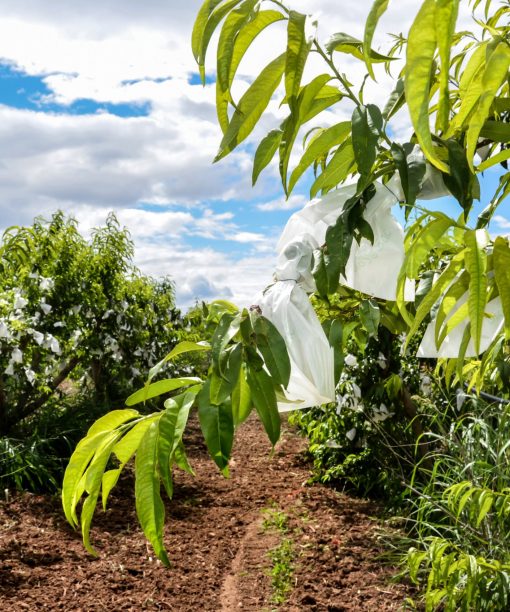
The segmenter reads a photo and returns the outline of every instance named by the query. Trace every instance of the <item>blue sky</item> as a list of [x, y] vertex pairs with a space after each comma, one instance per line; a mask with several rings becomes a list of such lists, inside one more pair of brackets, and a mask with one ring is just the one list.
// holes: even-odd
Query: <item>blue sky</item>
[[[221, 138], [215, 115], [213, 79], [209, 78], [205, 89], [200, 85], [188, 42], [200, 0], [147, 0], [142, 5], [134, 0], [106, 0], [99, 5], [81, 0], [53, 0], [51, 12], [45, 0], [4, 0], [0, 20], [0, 229], [13, 224], [29, 224], [37, 214], [48, 216], [58, 208], [76, 216], [84, 233], [102, 223], [111, 209], [131, 231], [136, 244], [136, 262], [144, 272], [157, 276], [168, 275], [175, 279], [179, 304], [185, 308], [197, 299], [228, 298], [246, 305], [271, 280], [277, 239], [290, 214], [306, 203], [309, 183], [305, 178], [287, 203], [284, 199], [275, 163], [268, 168], [255, 188], [250, 187], [253, 145], [283, 118], [276, 100], [246, 146], [215, 165], [211, 163]], [[317, 14], [323, 38], [338, 28], [359, 35], [370, 4], [345, 0], [340, 20], [335, 0], [295, 0], [293, 7]], [[240, 67], [241, 82], [247, 83], [276, 52], [282, 39], [277, 26]], [[380, 30], [383, 44], [384, 32], [405, 30], [416, 7], [415, 0], [400, 0], [397, 11], [389, 12]], [[366, 101], [379, 102], [391, 90], [391, 82], [381, 73], [378, 83], [367, 83]], [[409, 120], [403, 115], [393, 126], [396, 136], [402, 140], [409, 131]], [[321, 118], [328, 124], [348, 117], [351, 109], [343, 108]], [[484, 181], [484, 194], [495, 188], [498, 172], [490, 171]], [[347, 58], [346, 72], [361, 77], [360, 66]], [[509, 232], [503, 204], [498, 232]], [[458, 208], [450, 203], [445, 208], [455, 215]], [[319, 68], [311, 62], [310, 73]], [[207, 69], [214, 74], [213, 60]]]

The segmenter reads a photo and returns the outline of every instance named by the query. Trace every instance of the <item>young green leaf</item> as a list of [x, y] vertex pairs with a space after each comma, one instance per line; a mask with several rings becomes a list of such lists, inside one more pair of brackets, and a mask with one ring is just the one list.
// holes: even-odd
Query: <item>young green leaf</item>
[[145, 386], [134, 393], [126, 399], [126, 405], [131, 406], [180, 388], [193, 385], [202, 382], [200, 378], [194, 377], [181, 377], [183, 378], [167, 379], [163, 379]]
[[287, 40], [287, 47], [285, 55], [285, 83], [286, 99], [292, 112], [300, 88], [303, 72], [313, 39], [306, 30], [308, 25], [309, 17], [296, 11], [290, 11], [288, 17]]
[[354, 153], [351, 138], [347, 138], [338, 148], [322, 173], [317, 178], [312, 185], [310, 192], [310, 197], [313, 198], [321, 189], [323, 193], [342, 182], [346, 179], [350, 172], [356, 171], [356, 162], [354, 158]]
[[375, 161], [376, 157], [377, 145], [382, 129], [383, 119], [379, 108], [376, 105], [370, 104], [365, 106], [356, 107], [352, 115], [352, 142], [354, 155], [358, 170], [361, 176], [368, 176]]
[[288, 386], [291, 370], [291, 366], [286, 345], [284, 339], [274, 325], [266, 318], [260, 315], [254, 311], [250, 312], [252, 324], [252, 328], [255, 334], [255, 341], [258, 349], [262, 355], [266, 366], [275, 383], [284, 387]]
[[282, 77], [285, 66], [285, 52], [266, 66], [244, 94], [239, 102], [225, 133], [220, 146], [219, 151], [214, 161], [218, 161], [224, 157], [240, 144], [252, 131], [268, 104]]
[[504, 316], [504, 329], [506, 338], [510, 340], [510, 248], [508, 243], [508, 239], [498, 236], [495, 240], [494, 244], [493, 259], [494, 272], [496, 284], [498, 288]]
[[452, 46], [452, 42], [455, 31], [455, 26], [458, 14], [459, 0], [436, 0], [435, 17], [435, 25], [439, 55], [441, 62], [441, 68], [439, 80], [439, 97], [438, 108], [436, 118], [436, 129], [439, 131], [444, 131], [448, 128], [450, 104], [449, 94], [450, 62], [450, 55]]
[[230, 457], [233, 443], [234, 427], [231, 405], [225, 403], [218, 406], [210, 403], [210, 383], [207, 382], [198, 396], [198, 412], [200, 424], [210, 455], [225, 476], [228, 476], [228, 464]]
[[372, 58], [370, 52], [375, 31], [379, 20], [386, 10], [390, 0], [375, 0], [372, 6], [366, 21], [365, 26], [363, 45], [364, 57], [367, 68], [371, 78], [375, 80], [375, 77], [372, 66]]
[[281, 129], [276, 129], [269, 132], [261, 141], [258, 146], [255, 154], [252, 175], [252, 184], [254, 186], [262, 170], [270, 163], [279, 147], [281, 142], [283, 133]]
[[360, 318], [363, 325], [367, 331], [370, 337], [377, 337], [381, 315], [379, 305], [374, 300], [363, 300], [360, 305]]
[[391, 146], [391, 153], [398, 171], [405, 198], [406, 208], [406, 221], [421, 189], [422, 182], [426, 171], [426, 162], [419, 156], [414, 156], [410, 161], [406, 155], [410, 152], [409, 147], [404, 146], [394, 142]]
[[232, 410], [235, 427], [239, 425], [246, 420], [250, 413], [252, 408], [251, 395], [250, 388], [246, 379], [246, 369], [243, 363], [242, 369], [240, 369], [238, 382], [233, 389], [232, 394]]
[[435, 0], [425, 0], [422, 5], [410, 29], [408, 39], [405, 72], [405, 95], [414, 129], [420, 145], [427, 159], [443, 172], [448, 172], [448, 168], [445, 163], [438, 158], [433, 146], [429, 123], [429, 98], [431, 75], [435, 52], [437, 47], [435, 17], [436, 4]]
[[153, 422], [147, 430], [141, 441], [136, 454], [135, 465], [135, 496], [136, 510], [139, 521], [145, 535], [151, 544], [158, 557], [167, 568], [170, 564], [163, 541], [163, 531], [165, 515], [165, 510], [160, 491], [160, 480], [158, 470], [158, 452], [159, 422]]
[[471, 329], [476, 354], [480, 353], [480, 345], [487, 298], [487, 255], [485, 248], [487, 241], [487, 234], [485, 230], [468, 230], [465, 235], [466, 250], [465, 251], [465, 266], [470, 276], [468, 306]]
[[342, 143], [349, 137], [351, 130], [351, 124], [348, 120], [336, 124], [324, 130], [315, 138], [310, 143], [291, 175], [288, 186], [288, 193], [291, 193], [296, 183], [308, 167], [318, 159], [325, 158], [331, 148]]
[[398, 79], [395, 88], [392, 92], [383, 110], [382, 115], [385, 122], [389, 121], [398, 111], [405, 103], [404, 79]]
[[153, 378], [159, 373], [166, 363], [184, 353], [210, 350], [210, 346], [209, 343], [203, 341], [198, 343], [187, 341], [182, 341], [175, 346], [167, 355], [150, 370], [147, 382], [150, 383]]
[[252, 367], [248, 366], [248, 384], [250, 388], [252, 400], [266, 432], [273, 446], [274, 447], [280, 436], [280, 416], [278, 412], [276, 396], [272, 379], [264, 369], [258, 370]]

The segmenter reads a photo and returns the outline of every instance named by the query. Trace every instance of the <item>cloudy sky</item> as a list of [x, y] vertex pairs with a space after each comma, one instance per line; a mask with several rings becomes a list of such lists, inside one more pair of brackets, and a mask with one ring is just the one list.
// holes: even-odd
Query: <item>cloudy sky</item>
[[[84, 233], [103, 223], [108, 211], [115, 211], [121, 223], [128, 227], [136, 243], [136, 262], [143, 271], [156, 276], [169, 275], [175, 280], [179, 305], [186, 307], [198, 299], [227, 298], [244, 305], [271, 280], [276, 240], [288, 216], [306, 202], [309, 180], [306, 176], [288, 202], [284, 200], [275, 165], [269, 167], [255, 188], [251, 188], [251, 158], [254, 144], [269, 130], [278, 125], [283, 115], [275, 100], [247, 146], [216, 164], [211, 164], [221, 138], [214, 107], [214, 83], [201, 87], [190, 49], [190, 34], [201, 0], [103, 0], [99, 3], [82, 0], [2, 0], [0, 23], [0, 230], [14, 224], [30, 224], [35, 215], [47, 216], [59, 208], [76, 216]], [[293, 8], [318, 15], [321, 38], [339, 30], [360, 36], [372, 0], [289, 0]], [[240, 66], [240, 92], [264, 64], [283, 50], [282, 29], [277, 23]], [[398, 0], [381, 23], [377, 45], [384, 49], [385, 32], [406, 32], [419, 0]], [[381, 103], [392, 86], [381, 70], [377, 84], [369, 82], [365, 101]], [[344, 107], [320, 117], [325, 124], [349, 117], [351, 109]], [[404, 113], [392, 126], [396, 135], [403, 138], [410, 125]], [[361, 67], [344, 58], [342, 68], [357, 80]], [[214, 80], [214, 45], [210, 54], [209, 73]], [[499, 218], [500, 228], [508, 230], [510, 224], [504, 213]], [[310, 75], [321, 68], [314, 60], [309, 67]]]

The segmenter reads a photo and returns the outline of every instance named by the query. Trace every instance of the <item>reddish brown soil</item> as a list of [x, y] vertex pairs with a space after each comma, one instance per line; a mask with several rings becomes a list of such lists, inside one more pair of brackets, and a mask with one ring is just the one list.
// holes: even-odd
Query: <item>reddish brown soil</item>
[[[305, 486], [310, 470], [304, 458], [304, 442], [285, 426], [282, 440], [273, 457], [269, 457], [269, 445], [257, 421], [252, 419], [238, 433], [232, 464], [232, 477], [227, 481], [219, 474], [208, 457], [196, 423], [192, 423], [185, 443], [197, 475], [194, 479], [180, 472], [176, 475], [175, 500], [167, 505], [166, 541], [173, 566], [167, 570], [156, 560], [139, 529], [135, 515], [131, 475], [127, 474], [112, 497], [107, 513], [98, 510], [92, 534], [100, 558], [92, 558], [82, 547], [80, 536], [64, 522], [58, 498], [25, 494], [0, 505], [0, 608], [3, 612], [24, 610], [109, 611], [171, 610], [183, 612], [271, 611], [373, 611], [399, 610], [407, 593], [406, 587], [389, 583], [395, 570], [377, 559], [381, 552], [375, 536], [377, 509], [370, 503], [349, 497], [319, 485]], [[286, 603], [278, 606], [271, 602], [272, 590], [267, 551], [278, 545], [284, 537], [293, 539], [294, 561], [293, 588]], [[274, 508], [288, 515], [287, 533], [262, 527], [264, 508]]]

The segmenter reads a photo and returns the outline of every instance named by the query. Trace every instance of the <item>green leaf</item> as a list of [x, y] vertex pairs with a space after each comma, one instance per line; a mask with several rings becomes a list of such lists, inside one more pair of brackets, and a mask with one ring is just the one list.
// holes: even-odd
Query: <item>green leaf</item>
[[221, 142], [219, 151], [215, 159], [217, 161], [224, 157], [240, 144], [251, 132], [267, 106], [274, 92], [281, 81], [285, 65], [285, 52], [268, 64], [250, 86], [239, 102]]
[[107, 500], [111, 491], [116, 485], [120, 475], [122, 471], [122, 468], [116, 468], [104, 472], [101, 485], [102, 501], [103, 510], [106, 511], [107, 505]]
[[410, 151], [409, 148], [414, 146], [406, 147], [394, 142], [391, 146], [391, 153], [398, 171], [405, 198], [406, 205], [406, 220], [415, 202], [421, 188], [422, 183], [426, 170], [426, 162], [419, 156], [415, 156], [409, 161], [407, 155]]
[[430, 313], [432, 308], [462, 268], [464, 257], [464, 251], [454, 256], [448, 265], [439, 277], [430, 290], [422, 300], [417, 309], [414, 321], [408, 321], [411, 326], [406, 341], [406, 347], [410, 340], [418, 330], [421, 324]]
[[[349, 54], [358, 59], [364, 60], [365, 56], [363, 48], [363, 42], [343, 32], [339, 32], [332, 35], [325, 46], [328, 53], [339, 52]], [[371, 60], [371, 63], [377, 63], [393, 61], [397, 59], [390, 56], [383, 55], [372, 49], [369, 49], [368, 54]]]
[[227, 401], [231, 394], [232, 390], [232, 383], [225, 379], [225, 378], [214, 371], [210, 375], [209, 379], [210, 385], [210, 400], [211, 404], [218, 406]]
[[233, 443], [234, 429], [233, 418], [231, 406], [226, 403], [218, 406], [211, 404], [210, 397], [209, 380], [204, 386], [198, 397], [198, 412], [200, 424], [210, 455], [225, 476], [228, 476], [228, 464], [230, 457]]
[[174, 454], [174, 458], [175, 464], [180, 469], [188, 473], [193, 476], [195, 475], [194, 471], [190, 464], [187, 456], [185, 450], [184, 445], [181, 441], [177, 446]]
[[[509, 159], [510, 159], [510, 149], [504, 149], [499, 153], [490, 157], [480, 164], [477, 168], [478, 171], [483, 171], [499, 163], [501, 163]], [[509, 138], [510, 136], [510, 125], [509, 127]]]
[[189, 413], [195, 399], [195, 393], [185, 393], [173, 398], [171, 398], [165, 402], [165, 409], [159, 421], [159, 430], [157, 454], [158, 466], [159, 472], [169, 498], [171, 499], [173, 494], [173, 485], [171, 471], [171, 462], [176, 449], [181, 440], [188, 419]]
[[324, 263], [326, 268], [328, 289], [329, 294], [335, 293], [338, 287], [340, 275], [345, 275], [345, 270], [350, 254], [353, 239], [353, 235], [348, 225], [345, 214], [341, 214], [338, 218], [334, 225], [329, 226], [326, 232], [326, 246], [324, 252]]
[[251, 391], [246, 379], [246, 370], [244, 364], [239, 373], [239, 379], [232, 392], [232, 410], [235, 427], [239, 425], [246, 420], [250, 413], [252, 408], [251, 395]]
[[236, 37], [240, 30], [242, 30], [250, 17], [253, 17], [253, 10], [258, 0], [244, 0], [239, 7], [231, 11], [225, 20], [219, 36], [217, 51], [217, 81], [222, 91], [228, 91], [232, 82], [230, 75], [230, 70]]
[[140, 416], [139, 412], [137, 410], [127, 409], [120, 409], [111, 411], [94, 422], [87, 432], [87, 437], [93, 436], [101, 432], [112, 431], [124, 423]]
[[200, 378], [194, 377], [181, 377], [183, 378], [165, 379], [147, 385], [137, 391], [127, 398], [126, 405], [131, 406], [180, 388], [193, 385], [202, 382]]
[[231, 0], [225, 3], [221, 0], [206, 0], [199, 11], [193, 28], [192, 37], [192, 48], [193, 54], [199, 66], [199, 71], [202, 82], [205, 86], [205, 61], [208, 45], [218, 25], [231, 9], [235, 7], [242, 0]]
[[253, 402], [267, 434], [273, 446], [274, 447], [280, 436], [280, 416], [278, 412], [276, 396], [272, 380], [268, 373], [263, 369], [257, 370], [249, 366], [247, 376]]
[[438, 158], [433, 146], [429, 123], [429, 99], [431, 75], [434, 62], [434, 56], [436, 49], [436, 31], [435, 12], [436, 4], [435, 0], [425, 0], [422, 5], [410, 29], [408, 39], [405, 72], [405, 95], [414, 129], [422, 150], [429, 161], [442, 171], [448, 173], [448, 167]]
[[314, 182], [310, 190], [310, 197], [313, 198], [321, 189], [324, 193], [329, 189], [336, 186], [345, 180], [350, 172], [356, 171], [356, 163], [354, 157], [354, 152], [351, 139], [347, 138], [337, 149], [324, 171], [320, 174]]
[[223, 314], [215, 330], [211, 343], [213, 364], [217, 374], [223, 375], [223, 365], [224, 361], [222, 357], [228, 344], [240, 330], [241, 314], [232, 315], [228, 312]]
[[228, 104], [231, 100], [230, 91], [231, 86], [238, 67], [247, 50], [259, 34], [271, 24], [284, 19], [284, 17], [280, 12], [271, 10], [259, 11], [258, 9], [254, 16], [251, 16], [249, 21], [243, 25], [233, 41], [233, 48], [229, 59], [230, 63], [228, 67], [228, 80], [225, 87], [222, 87], [218, 79], [216, 86], [216, 106], [219, 123], [224, 134], [228, 126]]
[[363, 300], [360, 305], [360, 318], [363, 325], [367, 331], [370, 337], [378, 337], [378, 331], [381, 315], [379, 305], [374, 300]]
[[292, 111], [300, 88], [302, 76], [313, 38], [306, 33], [306, 29], [309, 16], [294, 11], [290, 11], [288, 17], [286, 60], [285, 63], [285, 89], [287, 102]]
[[344, 347], [343, 343], [344, 333], [344, 327], [342, 323], [339, 319], [334, 319], [331, 323], [328, 332], [328, 338], [330, 346], [333, 348], [334, 358], [334, 377], [335, 383], [338, 383], [344, 364]]
[[117, 457], [121, 464], [125, 465], [131, 458], [134, 454], [147, 430], [151, 423], [160, 418], [161, 413], [158, 413], [149, 415], [138, 422], [117, 442], [112, 451]]
[[454, 221], [445, 215], [441, 215], [440, 217], [433, 220], [426, 224], [418, 234], [416, 238], [406, 254], [404, 265], [408, 278], [416, 279], [419, 275], [420, 268], [425, 261], [429, 254], [437, 245], [440, 240], [447, 232], [450, 227], [455, 225]]
[[198, 342], [198, 343], [187, 341], [182, 341], [175, 346], [169, 354], [168, 354], [150, 370], [148, 380], [149, 383], [161, 370], [166, 363], [185, 353], [210, 350], [210, 345], [206, 342]]
[[376, 105], [370, 104], [365, 106], [356, 107], [352, 116], [352, 140], [354, 155], [358, 170], [361, 176], [368, 176], [375, 161], [376, 157], [377, 145], [382, 129], [383, 119], [379, 108]]
[[507, 80], [510, 63], [510, 47], [506, 41], [499, 43], [489, 58], [483, 75], [481, 84], [482, 92], [475, 110], [470, 120], [466, 138], [466, 149], [468, 161], [472, 168], [473, 158], [480, 133], [488, 116], [492, 102], [500, 87]]
[[363, 43], [364, 57], [367, 68], [371, 78], [375, 80], [375, 77], [372, 66], [372, 58], [370, 53], [373, 37], [379, 20], [386, 10], [388, 6], [389, 0], [375, 0], [370, 11], [365, 24], [364, 38]]
[[270, 163], [279, 147], [282, 139], [283, 132], [279, 129], [276, 129], [269, 132], [261, 141], [257, 148], [254, 158], [252, 177], [252, 184], [254, 186], [262, 170]]
[[284, 387], [287, 387], [290, 378], [291, 368], [290, 360], [284, 339], [274, 325], [266, 318], [258, 314], [253, 309], [250, 313], [252, 328], [255, 334], [255, 340], [257, 347], [263, 358], [266, 366], [275, 383]]
[[119, 432], [108, 432], [105, 437], [101, 445], [97, 450], [91, 462], [84, 475], [85, 486], [85, 490], [88, 494], [83, 504], [80, 519], [83, 542], [84, 546], [92, 555], [97, 556], [96, 552], [93, 548], [90, 542], [90, 525], [96, 508], [101, 486], [103, 475], [113, 447], [119, 436]]
[[487, 298], [487, 255], [485, 250], [485, 246], [487, 242], [487, 235], [485, 230], [468, 230], [465, 235], [466, 250], [465, 251], [465, 262], [466, 268], [470, 276], [468, 306], [471, 329], [475, 349], [475, 353], [479, 354], [483, 323]]
[[469, 290], [469, 274], [464, 270], [460, 275], [458, 279], [455, 280], [442, 297], [436, 313], [435, 334], [435, 340], [437, 350], [446, 335], [446, 330], [443, 329], [443, 324], [447, 316], [458, 303], [459, 299]]
[[475, 195], [479, 193], [478, 179], [472, 172], [470, 168], [464, 147], [454, 139], [449, 139], [446, 143], [448, 150], [449, 158], [450, 174], [444, 174], [443, 179], [446, 186], [451, 193], [459, 202], [464, 210], [466, 219], [472, 206]]
[[324, 252], [324, 248], [314, 250], [313, 255], [313, 265], [312, 272], [317, 288], [318, 294], [326, 299], [328, 295], [328, 277], [325, 263]]
[[135, 490], [136, 510], [139, 521], [145, 535], [151, 544], [158, 557], [167, 568], [170, 564], [163, 541], [163, 531], [165, 515], [165, 510], [160, 491], [160, 480], [158, 470], [158, 447], [159, 429], [158, 422], [153, 422], [147, 430], [138, 448], [135, 461]]
[[495, 239], [493, 253], [493, 263], [495, 279], [499, 291], [504, 317], [504, 328], [506, 340], [510, 339], [510, 250], [507, 239], [499, 236]]
[[449, 120], [450, 103], [449, 96], [450, 56], [453, 37], [455, 33], [455, 26], [458, 14], [459, 0], [436, 0], [435, 17], [435, 27], [441, 68], [439, 80], [439, 97], [438, 108], [436, 118], [436, 129], [439, 131], [445, 131], [448, 126]]
[[289, 193], [292, 191], [296, 183], [308, 167], [318, 159], [324, 159], [331, 148], [344, 142], [350, 134], [351, 128], [351, 124], [348, 120], [336, 124], [324, 130], [315, 138], [310, 143], [290, 177], [288, 188]]
[[393, 117], [404, 104], [405, 102], [404, 80], [400, 78], [397, 81], [395, 88], [392, 92], [386, 104], [382, 113], [383, 118], [386, 122]]
[[84, 491], [84, 486], [79, 486], [82, 478], [91, 460], [99, 448], [103, 445], [105, 440], [109, 435], [110, 431], [101, 431], [91, 436], [89, 434], [79, 442], [72, 455], [67, 466], [64, 476], [62, 490], [62, 504], [66, 518], [73, 527], [78, 527], [78, 520], [76, 514], [76, 507]]

